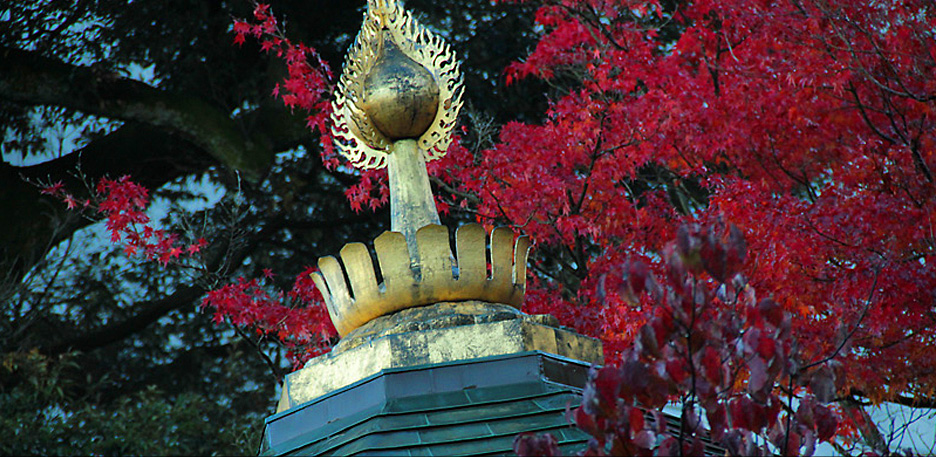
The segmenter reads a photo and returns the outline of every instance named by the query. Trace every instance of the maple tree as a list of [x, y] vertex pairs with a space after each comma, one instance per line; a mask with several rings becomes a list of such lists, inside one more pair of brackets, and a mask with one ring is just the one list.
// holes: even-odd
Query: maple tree
[[[622, 253], [646, 254], [648, 263], [659, 263], [658, 253], [678, 222], [718, 215], [738, 225], [749, 242], [751, 286], [792, 314], [794, 331], [807, 364], [833, 354], [842, 365], [836, 398], [853, 407], [856, 398], [897, 401], [916, 406], [933, 407], [933, 292], [936, 286], [933, 267], [933, 127], [936, 13], [924, 1], [885, 5], [872, 2], [699, 2], [686, 4], [606, 2], [552, 2], [538, 10], [538, 22], [550, 29], [528, 58], [508, 68], [508, 78], [538, 77], [555, 80], [571, 74], [583, 83], [556, 101], [543, 126], [509, 125], [502, 130], [497, 154], [489, 154], [491, 174], [476, 173], [468, 183], [493, 197], [481, 204], [484, 212], [526, 225], [526, 231], [561, 246], [581, 268], [581, 289], [564, 305], [566, 321], [626, 348], [644, 317], [634, 319], [626, 297], [603, 297], [603, 283], [619, 267]], [[513, 193], [543, 186], [543, 179], [554, 179], [552, 196], [524, 201]], [[522, 155], [525, 164], [538, 162], [550, 167], [534, 175], [511, 163]], [[560, 163], [529, 158], [559, 151]], [[555, 310], [555, 302], [545, 301], [532, 309]], [[594, 319], [590, 308], [600, 308], [605, 319]], [[660, 38], [678, 33], [675, 42]], [[867, 417], [855, 419], [861, 428]]]
[[[611, 363], [633, 342], [637, 330], [655, 308], [645, 300], [636, 306], [609, 286], [620, 279], [623, 256], [636, 254], [659, 270], [661, 250], [679, 223], [717, 215], [738, 225], [750, 241], [752, 287], [794, 316], [793, 324], [806, 364], [832, 354], [842, 365], [840, 399], [896, 400], [911, 405], [935, 406], [933, 334], [935, 277], [930, 258], [934, 249], [933, 222], [934, 106], [936, 102], [935, 11], [925, 2], [832, 4], [820, 1], [784, 2], [682, 2], [546, 1], [535, 14], [545, 33], [529, 57], [508, 67], [506, 81], [537, 77], [569, 88], [553, 100], [542, 124], [511, 122], [502, 126], [496, 146], [479, 152], [455, 145], [447, 158], [429, 167], [446, 193], [438, 199], [443, 212], [456, 205], [469, 210], [481, 220], [506, 222], [531, 235], [540, 250], [525, 310], [556, 314], [564, 323], [604, 339]], [[384, 204], [386, 196], [379, 174], [365, 173], [359, 190], [350, 193], [353, 206]]]

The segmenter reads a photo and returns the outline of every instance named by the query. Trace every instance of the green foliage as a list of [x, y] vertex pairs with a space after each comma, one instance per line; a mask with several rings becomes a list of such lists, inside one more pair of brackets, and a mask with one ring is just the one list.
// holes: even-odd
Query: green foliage
[[24, 353], [7, 353], [0, 364], [0, 378], [3, 382], [0, 392], [0, 431], [4, 438], [0, 443], [0, 455], [242, 455], [256, 453], [261, 431], [262, 415], [257, 413], [239, 414], [223, 402], [217, 402], [189, 391], [172, 397], [152, 386], [101, 404], [90, 403], [78, 394], [72, 374], [80, 369], [78, 354], [71, 353], [52, 358], [33, 351]]

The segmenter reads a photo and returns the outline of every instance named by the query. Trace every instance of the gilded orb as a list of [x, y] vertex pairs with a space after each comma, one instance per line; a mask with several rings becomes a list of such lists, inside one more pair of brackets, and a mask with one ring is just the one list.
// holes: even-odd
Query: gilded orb
[[365, 170], [386, 167], [395, 142], [414, 140], [419, 153], [427, 162], [443, 157], [452, 139], [452, 133], [461, 106], [463, 88], [458, 60], [449, 45], [440, 37], [416, 22], [397, 0], [367, 0], [368, 5], [361, 30], [351, 47], [335, 91], [332, 132], [341, 153], [355, 167]]
[[439, 104], [439, 87], [431, 72], [402, 52], [386, 33], [384, 35], [381, 55], [365, 78], [362, 108], [378, 130], [392, 141], [409, 138], [418, 138], [429, 128], [436, 116]]

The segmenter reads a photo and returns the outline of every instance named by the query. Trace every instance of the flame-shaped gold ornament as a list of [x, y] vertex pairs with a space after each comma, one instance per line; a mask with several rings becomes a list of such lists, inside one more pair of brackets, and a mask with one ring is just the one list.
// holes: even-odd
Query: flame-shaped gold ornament
[[336, 96], [333, 106], [333, 134], [343, 155], [357, 168], [374, 169], [386, 166], [393, 142], [402, 139], [414, 139], [425, 161], [442, 158], [451, 142], [451, 132], [462, 104], [462, 85], [460, 68], [453, 51], [441, 38], [421, 25], [395, 0], [369, 0], [363, 26], [350, 50], [336, 90]]
[[446, 302], [482, 301], [520, 307], [524, 296], [529, 239], [504, 228], [494, 230], [488, 237], [481, 226], [474, 224], [457, 229], [453, 253], [448, 228], [440, 225], [425, 162], [442, 157], [451, 142], [451, 134], [461, 105], [462, 87], [459, 65], [452, 50], [442, 39], [415, 22], [396, 0], [369, 0], [361, 31], [352, 46], [336, 91], [333, 115], [333, 133], [344, 156], [359, 169], [387, 168], [392, 227], [374, 241], [377, 266], [363, 243], [348, 243], [337, 257], [329, 256], [318, 259], [319, 271], [311, 276], [324, 297], [332, 321], [342, 338], [380, 317], [410, 308]]

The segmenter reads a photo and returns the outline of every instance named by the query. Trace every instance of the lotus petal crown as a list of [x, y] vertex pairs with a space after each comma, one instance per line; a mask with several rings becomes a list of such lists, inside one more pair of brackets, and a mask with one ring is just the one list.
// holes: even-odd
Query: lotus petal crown
[[402, 233], [387, 231], [373, 241], [383, 281], [379, 282], [370, 253], [364, 243], [349, 243], [340, 250], [340, 261], [333, 256], [321, 257], [318, 263], [320, 273], [313, 273], [313, 281], [322, 293], [332, 321], [342, 337], [374, 318], [408, 308], [443, 302], [473, 300], [509, 304], [519, 309], [525, 293], [526, 262], [530, 246], [529, 238], [525, 236], [516, 237], [510, 229], [501, 227], [492, 230], [489, 249], [484, 228], [476, 223], [457, 228], [455, 239], [456, 255], [452, 255], [448, 228], [441, 225], [427, 225], [416, 232], [416, 252], [411, 254]]

